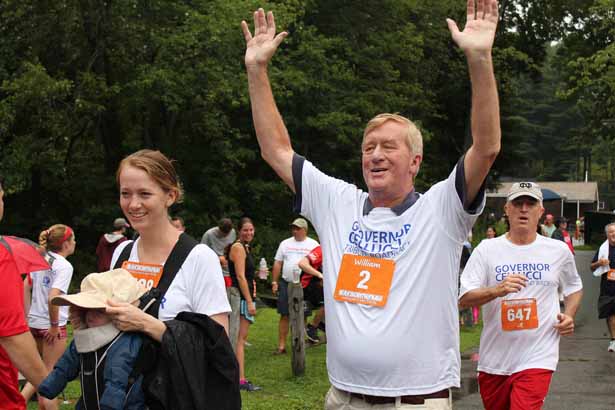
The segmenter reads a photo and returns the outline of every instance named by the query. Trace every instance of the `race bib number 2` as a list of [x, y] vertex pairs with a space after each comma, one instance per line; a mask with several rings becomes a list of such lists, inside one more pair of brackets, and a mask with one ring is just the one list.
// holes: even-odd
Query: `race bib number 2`
[[501, 310], [502, 329], [505, 331], [510, 331], [534, 329], [538, 327], [538, 319], [536, 299], [531, 298], [529, 299], [511, 299], [502, 301]]
[[149, 291], [152, 287], [157, 287], [163, 272], [163, 266], [159, 265], [140, 263], [128, 261], [124, 261], [121, 267], [129, 272]]
[[385, 307], [392, 282], [393, 275], [395, 268], [395, 262], [391, 260], [375, 258], [364, 256], [344, 254], [342, 261], [334, 295], [334, 299], [338, 301], [362, 304], [378, 307]]

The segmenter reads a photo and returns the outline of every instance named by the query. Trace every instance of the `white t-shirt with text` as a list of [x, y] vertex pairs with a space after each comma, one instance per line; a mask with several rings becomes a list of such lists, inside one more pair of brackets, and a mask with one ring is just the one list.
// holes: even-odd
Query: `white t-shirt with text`
[[[48, 306], [49, 300], [49, 292], [54, 288], [59, 290], [65, 295], [68, 291], [73, 273], [73, 265], [62, 256], [53, 252], [48, 252], [54, 259], [50, 270], [32, 272], [30, 276], [32, 280], [32, 300], [30, 310], [28, 314], [28, 323], [31, 328], [40, 329], [49, 329], [50, 325], [49, 310]], [[59, 309], [59, 326], [65, 326], [68, 319], [68, 306], [61, 306]]]
[[[560, 312], [559, 299], [559, 290], [566, 296], [582, 289], [582, 283], [577, 271], [573, 255], [564, 242], [538, 235], [533, 243], [526, 245], [515, 245], [503, 235], [493, 239], [481, 242], [473, 252], [461, 276], [460, 298], [468, 292], [476, 289], [495, 286], [511, 274], [524, 274], [528, 279], [527, 286], [519, 292], [510, 294], [487, 303], [482, 307], [483, 319], [483, 328], [480, 341], [478, 370], [497, 375], [508, 375], [532, 368], [555, 370], [558, 362], [559, 354], [559, 334], [553, 326], [557, 323], [557, 316]], [[502, 314], [502, 299], [508, 300], [521, 299], [536, 299], [538, 327], [530, 329], [514, 330], [504, 330]]]
[[[172, 320], [181, 312], [185, 311], [195, 313], [205, 314], [210, 316], [223, 313], [229, 313], [231, 309], [226, 294], [224, 281], [218, 257], [209, 247], [203, 244], [199, 244], [192, 249], [168, 289], [160, 305], [158, 318], [163, 321]], [[131, 241], [125, 241], [115, 249], [110, 266], [114, 266], [122, 251]], [[132, 247], [129, 262], [140, 262], [138, 254], [138, 245], [139, 239], [137, 239]]]
[[[457, 295], [459, 263], [463, 243], [477, 217], [465, 211], [455, 188], [456, 167], [446, 180], [434, 185], [408, 209], [397, 216], [393, 209], [376, 207], [363, 216], [364, 203], [369, 195], [355, 186], [323, 174], [309, 162], [304, 161], [301, 180], [301, 213], [313, 222], [321, 241], [323, 257], [324, 291], [327, 320], [327, 364], [330, 381], [337, 389], [378, 396], [394, 396], [427, 394], [460, 385], [460, 361]], [[395, 262], [388, 300], [384, 308], [336, 300], [334, 294], [344, 254], [368, 256]], [[368, 288], [373, 285], [368, 281], [360, 285]], [[485, 204], [481, 197], [478, 214]]]
[[293, 282], [293, 270], [298, 269], [298, 262], [320, 244], [312, 238], [307, 237], [302, 241], [298, 241], [293, 237], [290, 238], [283, 240], [280, 244], [275, 255], [275, 260], [283, 262], [282, 269], [282, 278], [288, 282]]

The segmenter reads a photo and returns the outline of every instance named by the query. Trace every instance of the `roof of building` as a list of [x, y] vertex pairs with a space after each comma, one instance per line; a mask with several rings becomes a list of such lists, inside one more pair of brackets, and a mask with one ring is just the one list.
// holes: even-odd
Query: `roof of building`
[[[564, 199], [565, 202], [595, 202], [599, 200], [598, 186], [597, 182], [544, 182], [536, 181], [542, 189], [547, 189], [554, 192]], [[514, 182], [500, 182], [496, 190], [488, 190], [487, 195], [489, 197], [506, 197], [509, 190]]]

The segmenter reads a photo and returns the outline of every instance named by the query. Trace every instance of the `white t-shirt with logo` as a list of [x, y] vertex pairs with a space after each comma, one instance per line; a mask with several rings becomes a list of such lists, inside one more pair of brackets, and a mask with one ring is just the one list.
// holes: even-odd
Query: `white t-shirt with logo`
[[[528, 279], [527, 286], [519, 292], [509, 294], [502, 298], [497, 298], [482, 306], [483, 326], [480, 343], [478, 370], [492, 374], [508, 375], [532, 368], [555, 370], [558, 362], [559, 354], [559, 334], [553, 327], [557, 322], [557, 316], [560, 311], [558, 289], [566, 296], [582, 289], [582, 283], [577, 271], [573, 255], [565, 243], [538, 235], [533, 243], [526, 245], [515, 245], [503, 235], [488, 241], [482, 241], [472, 254], [461, 277], [460, 299], [465, 293], [475, 289], [497, 286], [507, 275], [516, 273], [525, 275]], [[533, 329], [513, 330], [503, 330], [502, 299], [536, 299], [538, 327]]]
[[[30, 310], [28, 314], [28, 323], [30, 327], [37, 329], [49, 329], [50, 325], [49, 308], [48, 309], [49, 297], [49, 292], [54, 288], [59, 290], [65, 295], [68, 291], [73, 273], [73, 265], [62, 256], [53, 252], [48, 252], [54, 259], [50, 270], [39, 271], [30, 273], [32, 284], [32, 300]], [[63, 306], [59, 308], [59, 326], [65, 326], [68, 319], [68, 306]]]
[[[163, 321], [172, 320], [182, 311], [205, 314], [210, 316], [223, 313], [229, 313], [231, 309], [227, 298], [223, 276], [218, 257], [213, 250], [203, 244], [199, 244], [192, 249], [168, 289], [160, 305], [158, 318]], [[122, 251], [131, 241], [125, 241], [115, 249], [110, 266], [114, 266]], [[139, 263], [138, 246], [139, 239], [137, 239], [132, 247], [129, 261]]]
[[[323, 174], [306, 160], [303, 165], [301, 183], [301, 213], [314, 224], [322, 244], [325, 304], [327, 313], [327, 364], [330, 381], [337, 389], [378, 396], [393, 396], [427, 394], [460, 385], [460, 360], [457, 294], [459, 265], [462, 245], [477, 217], [465, 211], [455, 188], [456, 167], [447, 179], [434, 185], [409, 208], [398, 216], [390, 208], [374, 208], [364, 217], [363, 208], [368, 194], [355, 186]], [[396, 262], [386, 306], [378, 307], [335, 300], [334, 295], [344, 253], [387, 259]], [[369, 288], [373, 285], [368, 281], [360, 285]]]
[[298, 263], [302, 258], [306, 256], [315, 248], [320, 244], [312, 238], [307, 237], [302, 241], [298, 241], [293, 237], [291, 237], [282, 241], [279, 246], [275, 255], [274, 260], [283, 262], [282, 269], [282, 278], [288, 282], [293, 282], [293, 270], [298, 269]]

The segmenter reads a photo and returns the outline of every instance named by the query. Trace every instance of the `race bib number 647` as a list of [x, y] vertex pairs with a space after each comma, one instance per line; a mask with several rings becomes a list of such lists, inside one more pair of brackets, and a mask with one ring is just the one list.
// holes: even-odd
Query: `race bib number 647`
[[386, 304], [392, 281], [396, 263], [392, 260], [349, 254], [344, 254], [342, 261], [334, 295], [334, 299], [338, 301], [368, 305], [378, 307], [384, 307]]
[[536, 299], [532, 298], [526, 299], [515, 299], [503, 300], [501, 306], [501, 313], [502, 329], [505, 331], [510, 331], [534, 329], [538, 327], [538, 323], [537, 304]]

